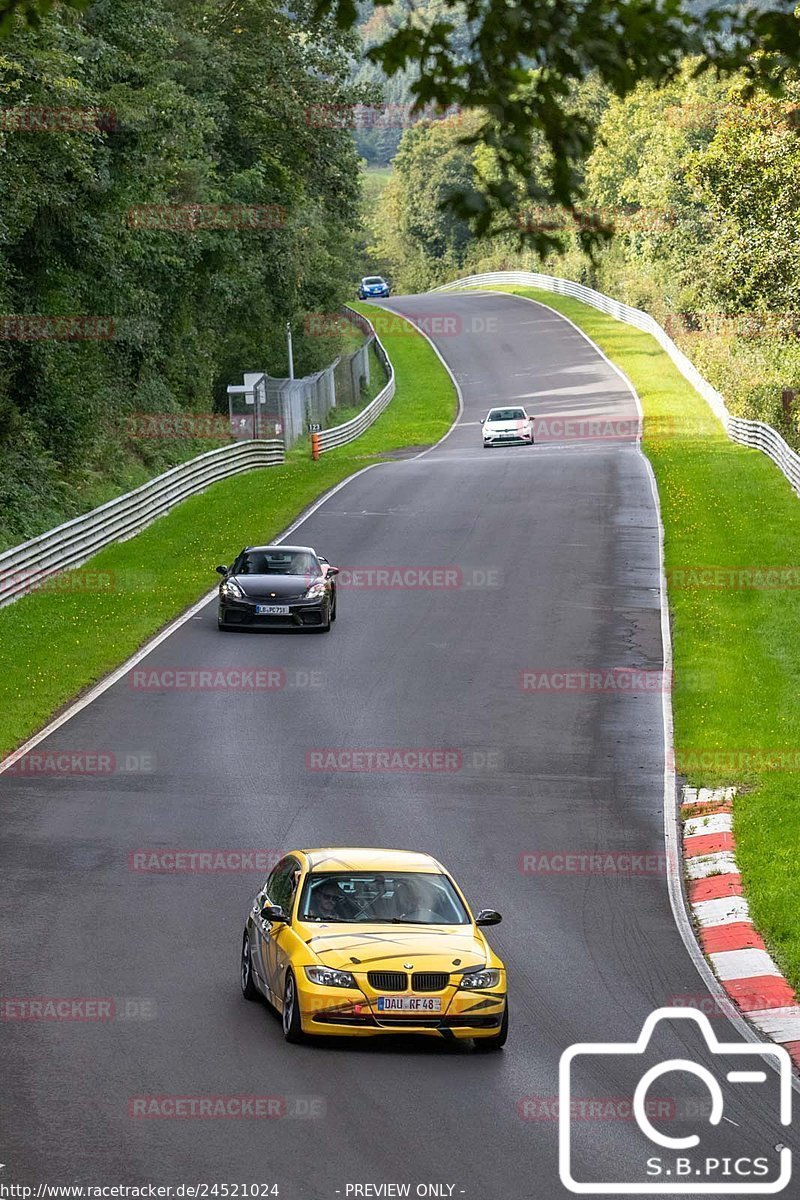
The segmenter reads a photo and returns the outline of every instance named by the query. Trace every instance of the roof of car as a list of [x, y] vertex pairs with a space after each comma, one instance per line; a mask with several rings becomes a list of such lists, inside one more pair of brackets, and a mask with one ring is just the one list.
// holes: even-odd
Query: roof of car
[[400, 870], [414, 872], [440, 872], [444, 869], [436, 859], [429, 855], [413, 851], [374, 848], [328, 847], [302, 850], [312, 871], [325, 870], [333, 871], [354, 870]]
[[252, 545], [244, 547], [245, 551], [280, 551], [303, 552], [308, 552], [316, 555], [317, 553], [315, 549], [309, 546], [304, 546], [279, 544], [280, 545]]

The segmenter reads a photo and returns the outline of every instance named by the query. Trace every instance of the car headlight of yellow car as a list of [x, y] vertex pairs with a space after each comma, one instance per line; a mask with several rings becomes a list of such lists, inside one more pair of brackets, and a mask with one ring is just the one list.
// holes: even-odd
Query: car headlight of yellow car
[[493, 988], [499, 985], [501, 978], [501, 972], [496, 969], [485, 969], [464, 975], [459, 985], [461, 989], [479, 990]]
[[321, 986], [339, 987], [358, 989], [353, 975], [349, 972], [336, 970], [321, 966], [305, 966], [306, 977], [312, 982]]

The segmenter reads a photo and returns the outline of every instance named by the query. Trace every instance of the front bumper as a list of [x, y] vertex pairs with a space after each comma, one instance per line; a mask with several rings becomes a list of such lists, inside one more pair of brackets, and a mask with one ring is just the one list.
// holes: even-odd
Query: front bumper
[[525, 444], [530, 445], [534, 443], [534, 437], [531, 429], [530, 433], [509, 434], [483, 434], [483, 440], [484, 446]]
[[364, 980], [359, 980], [359, 990], [322, 987], [297, 979], [303, 1031], [309, 1034], [354, 1037], [370, 1037], [396, 1034], [451, 1039], [494, 1037], [499, 1031], [506, 1002], [506, 986], [504, 972], [497, 990], [474, 991], [449, 987], [443, 992], [429, 993], [442, 1000], [442, 1011], [438, 1013], [385, 1014], [377, 1011], [377, 995]]
[[[219, 597], [218, 618], [220, 623], [231, 628], [318, 628], [324, 626], [329, 619], [329, 601], [325, 598], [316, 598], [308, 600], [289, 600], [284, 603], [278, 598], [271, 600], [253, 600]], [[256, 613], [256, 606], [268, 603], [290, 607], [289, 615], [274, 616]]]

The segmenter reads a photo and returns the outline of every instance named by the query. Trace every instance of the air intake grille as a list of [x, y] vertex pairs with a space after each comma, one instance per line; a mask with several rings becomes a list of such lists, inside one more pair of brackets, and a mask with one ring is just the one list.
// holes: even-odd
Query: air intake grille
[[448, 986], [449, 980], [449, 975], [445, 973], [415, 972], [412, 976], [412, 990], [416, 992], [435, 992], [444, 990]]
[[378, 991], [402, 992], [406, 990], [408, 985], [408, 978], [406, 974], [401, 972], [386, 972], [374, 971], [368, 973], [368, 979], [371, 987]]

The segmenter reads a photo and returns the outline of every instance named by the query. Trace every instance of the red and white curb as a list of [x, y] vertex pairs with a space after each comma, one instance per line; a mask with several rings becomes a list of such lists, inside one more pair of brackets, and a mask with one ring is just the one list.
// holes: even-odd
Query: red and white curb
[[769, 954], [751, 918], [736, 861], [732, 824], [732, 806], [736, 789], [699, 789], [683, 787], [681, 802], [681, 816], [683, 823], [683, 846], [690, 906], [694, 915], [702, 948], [732, 1003], [760, 1033], [785, 1046], [796, 1065], [800, 1067], [800, 1006], [793, 990]]

